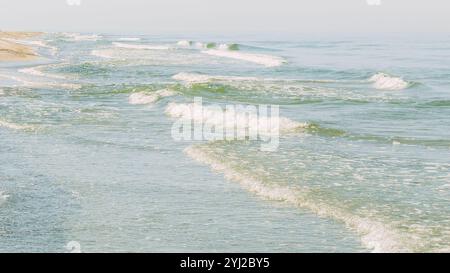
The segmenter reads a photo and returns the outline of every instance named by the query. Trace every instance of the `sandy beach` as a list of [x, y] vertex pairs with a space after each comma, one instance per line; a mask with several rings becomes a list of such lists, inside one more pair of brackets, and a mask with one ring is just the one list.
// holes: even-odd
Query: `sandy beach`
[[37, 55], [31, 47], [24, 45], [20, 43], [16, 42], [16, 40], [22, 40], [30, 38], [41, 34], [37, 32], [0, 32], [0, 61], [16, 61], [29, 60], [37, 57]]

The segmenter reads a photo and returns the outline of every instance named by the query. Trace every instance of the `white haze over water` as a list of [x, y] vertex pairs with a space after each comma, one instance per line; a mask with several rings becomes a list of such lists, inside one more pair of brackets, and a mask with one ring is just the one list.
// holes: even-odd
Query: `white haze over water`
[[442, 0], [425, 1], [415, 0], [381, 0], [380, 5], [369, 5], [374, 1], [362, 0], [333, 1], [329, 0], [308, 1], [304, 0], [281, 0], [277, 1], [257, 0], [239, 1], [235, 0], [221, 1], [195, 0], [158, 0], [150, 1], [138, 0], [118, 1], [96, 0], [82, 0], [80, 5], [70, 5], [64, 0], [50, 0], [32, 1], [18, 0], [14, 1], [0, 0], [1, 29], [57, 31], [160, 34], [171, 33], [183, 34], [192, 33], [248, 34], [265, 33], [277, 34], [302, 33], [376, 33], [433, 32], [448, 32], [450, 24], [448, 13], [450, 9], [450, 2]]

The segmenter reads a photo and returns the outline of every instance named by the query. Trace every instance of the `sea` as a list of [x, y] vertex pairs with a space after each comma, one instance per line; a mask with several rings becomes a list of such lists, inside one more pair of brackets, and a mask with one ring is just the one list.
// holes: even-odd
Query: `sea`
[[[450, 35], [444, 35], [293, 35], [282, 38], [214, 35], [137, 35], [89, 33], [46, 33], [41, 36], [20, 42], [35, 48], [41, 57], [29, 62], [0, 62], [0, 252], [450, 252]], [[211, 125], [222, 125], [222, 115], [230, 105], [278, 107], [278, 145], [270, 151], [261, 149], [262, 139], [180, 139], [174, 137], [174, 124], [180, 119], [192, 119]], [[250, 118], [237, 119], [231, 127], [258, 122], [257, 117], [247, 115], [236, 108], [234, 114]], [[189, 114], [201, 98], [203, 112], [194, 117]]]

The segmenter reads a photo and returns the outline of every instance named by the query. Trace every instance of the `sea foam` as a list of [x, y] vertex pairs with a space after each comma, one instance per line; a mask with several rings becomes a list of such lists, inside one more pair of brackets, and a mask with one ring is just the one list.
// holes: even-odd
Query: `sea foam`
[[168, 46], [154, 45], [133, 44], [121, 43], [117, 42], [113, 42], [113, 45], [120, 48], [130, 49], [145, 50], [168, 50], [169, 48]]
[[[56, 88], [69, 89], [73, 90], [80, 89], [82, 86], [79, 84], [72, 83], [52, 82], [47, 81], [43, 82], [39, 81], [31, 81], [27, 79], [23, 79], [22, 77], [17, 77], [19, 76], [1, 74], [0, 77], [8, 78], [14, 81], [22, 84], [23, 86], [33, 88], [49, 88], [51, 89]], [[31, 73], [35, 73], [39, 74], [39, 72], [37, 71], [31, 70]], [[21, 71], [24, 73], [28, 72], [29, 75], [30, 71], [24, 71], [26, 72]]]
[[59, 79], [64, 79], [67, 78], [61, 75], [57, 75], [48, 73], [44, 73], [42, 70], [49, 65], [43, 65], [34, 67], [19, 69], [18, 71], [22, 73], [37, 76], [50, 78]]
[[15, 130], [22, 130], [27, 131], [34, 130], [35, 128], [35, 127], [30, 125], [26, 125], [9, 122], [5, 120], [0, 119], [0, 127], [2, 127]]
[[118, 40], [123, 41], [137, 41], [141, 40], [141, 38], [129, 37], [121, 37], [123, 38], [119, 38]]
[[7, 200], [10, 196], [5, 193], [2, 191], [0, 191], [0, 206], [7, 201]]
[[159, 90], [152, 93], [146, 92], [140, 92], [134, 93], [129, 96], [129, 103], [131, 104], [138, 105], [151, 104], [156, 102], [162, 98], [171, 96], [176, 95], [176, 92], [169, 89], [161, 89], [163, 90]]
[[186, 83], [205, 83], [213, 81], [254, 81], [258, 80], [258, 79], [254, 77], [250, 77], [228, 76], [215, 76], [202, 74], [181, 72], [171, 77], [173, 78], [173, 79], [185, 82]]
[[276, 133], [294, 133], [302, 130], [308, 128], [308, 123], [305, 123], [294, 121], [285, 117], [279, 117], [261, 116], [254, 112], [248, 111], [244, 111], [247, 109], [231, 108], [222, 109], [220, 106], [206, 106], [193, 103], [188, 104], [182, 103], [175, 103], [173, 102], [168, 104], [165, 111], [168, 116], [175, 118], [179, 118], [187, 120], [192, 120], [200, 123], [207, 124], [231, 130], [238, 128], [245, 130], [248, 128], [258, 128], [258, 133], [262, 135], [270, 135]]
[[61, 33], [64, 37], [66, 40], [73, 41], [96, 41], [102, 38], [102, 36], [95, 34], [85, 34], [75, 33], [63, 32], [65, 33]]
[[408, 88], [409, 84], [408, 82], [399, 77], [394, 77], [384, 73], [377, 73], [370, 78], [369, 81], [374, 83], [373, 84], [374, 88], [381, 90], [402, 90]]
[[262, 54], [244, 53], [245, 52], [234, 51], [215, 49], [207, 50], [202, 51], [202, 53], [215, 56], [234, 59], [241, 60], [258, 64], [262, 65], [266, 67], [273, 67], [280, 66], [286, 62], [283, 58], [275, 56]]
[[228, 180], [240, 183], [241, 186], [257, 195], [270, 200], [286, 202], [309, 210], [320, 216], [334, 219], [342, 222], [361, 236], [361, 241], [366, 247], [374, 252], [410, 252], [409, 248], [405, 246], [406, 242], [401, 233], [382, 222], [368, 218], [355, 215], [350, 212], [314, 198], [314, 194], [307, 189], [299, 189], [280, 185], [268, 184], [260, 177], [240, 171], [231, 164], [229, 159], [223, 158], [223, 155], [215, 153], [213, 150], [209, 150], [206, 145], [195, 145], [185, 149], [186, 154], [198, 162], [208, 165], [215, 171], [223, 174]]

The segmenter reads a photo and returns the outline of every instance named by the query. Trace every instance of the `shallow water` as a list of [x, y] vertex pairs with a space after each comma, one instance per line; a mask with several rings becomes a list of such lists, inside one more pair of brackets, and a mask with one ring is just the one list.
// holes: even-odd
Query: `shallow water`
[[[346, 39], [324, 38], [319, 39], [297, 38], [290, 41], [273, 41], [195, 37], [190, 42], [176, 37], [100, 35], [58, 33], [45, 35], [38, 49], [43, 58], [31, 64], [5, 64], [0, 69], [0, 252], [64, 252], [69, 241], [78, 241], [85, 252], [108, 251], [178, 251], [381, 252], [402, 251], [421, 252], [448, 251], [450, 247], [450, 86], [448, 37], [434, 37], [412, 44], [413, 37], [374, 39], [355, 37]], [[278, 151], [262, 153], [259, 141], [175, 141], [170, 134], [174, 118], [169, 111], [178, 113], [197, 97], [202, 97], [205, 107], [214, 104], [280, 104], [282, 134]]]

